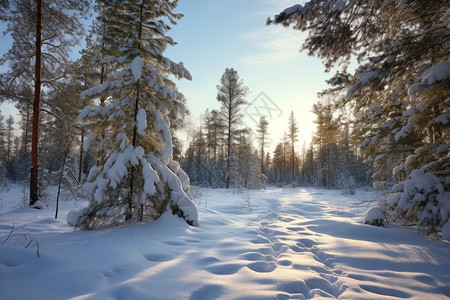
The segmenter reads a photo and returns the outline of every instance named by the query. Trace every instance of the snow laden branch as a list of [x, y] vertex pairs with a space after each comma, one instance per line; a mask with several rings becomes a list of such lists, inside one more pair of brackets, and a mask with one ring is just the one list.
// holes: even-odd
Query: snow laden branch
[[359, 65], [346, 81], [331, 82], [340, 88], [327, 90], [335, 93], [323, 93], [334, 97], [335, 107], [345, 107], [354, 112], [350, 122], [355, 125], [353, 129], [362, 143], [362, 156], [372, 168], [372, 176], [375, 187], [392, 188], [390, 196], [386, 199], [382, 210], [394, 214], [394, 219], [420, 225], [419, 230], [439, 236], [443, 228], [450, 227], [450, 213], [448, 209], [450, 186], [448, 174], [448, 154], [450, 150], [450, 111], [449, 107], [450, 65], [448, 50], [450, 13], [441, 1], [377, 1], [331, 0], [325, 1], [312, 0], [286, 8], [269, 20], [267, 24], [281, 24], [308, 33], [302, 48], [312, 55], [322, 59], [326, 70], [338, 66], [341, 74], [347, 74], [347, 67], [353, 59]]
[[101, 103], [86, 106], [78, 116], [90, 132], [84, 142], [84, 149], [96, 154], [98, 163], [90, 170], [85, 187], [91, 198], [89, 206], [78, 212], [72, 212], [69, 216], [69, 222], [76, 227], [87, 229], [99, 228], [130, 221], [147, 222], [158, 218], [167, 210], [182, 218], [190, 225], [198, 226], [198, 215], [196, 206], [189, 197], [189, 179], [177, 163], [173, 159], [172, 126], [178, 124], [185, 110], [185, 98], [176, 88], [175, 82], [170, 81], [172, 77], [191, 79], [191, 76], [181, 63], [176, 63], [163, 56], [163, 52], [167, 45], [173, 44], [173, 40], [165, 35], [169, 28], [163, 21], [168, 19], [174, 22], [181, 17], [173, 12], [177, 2], [163, 1], [148, 1], [140, 3], [131, 3], [127, 1], [118, 1], [119, 6], [105, 7], [103, 18], [106, 28], [104, 48], [109, 50], [101, 60], [113, 70], [105, 82], [82, 93], [80, 97], [90, 99], [91, 103]]

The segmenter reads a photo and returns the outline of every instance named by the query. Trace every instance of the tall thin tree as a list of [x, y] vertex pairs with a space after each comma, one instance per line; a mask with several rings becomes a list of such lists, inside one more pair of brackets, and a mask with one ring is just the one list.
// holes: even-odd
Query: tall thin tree
[[243, 81], [239, 76], [236, 70], [227, 67], [220, 80], [220, 84], [216, 86], [218, 91], [217, 99], [221, 104], [221, 114], [226, 121], [227, 131], [227, 166], [226, 187], [229, 188], [231, 182], [230, 177], [231, 166], [230, 161], [233, 151], [233, 144], [236, 132], [237, 132], [237, 125], [240, 123], [242, 106], [246, 103], [245, 97], [248, 92], [248, 87], [245, 86]]
[[259, 149], [260, 153], [259, 154], [261, 166], [261, 171], [264, 175], [266, 173], [265, 166], [265, 160], [264, 162], [265, 156], [265, 149], [268, 144], [268, 137], [267, 139], [268, 133], [268, 128], [269, 122], [265, 119], [264, 115], [263, 117], [261, 117], [257, 126], [257, 132], [258, 134], [257, 139], [259, 142]]
[[298, 126], [295, 119], [293, 111], [292, 110], [289, 118], [288, 131], [287, 135], [290, 142], [290, 148], [291, 172], [291, 180], [295, 182], [296, 159], [295, 148], [295, 144], [298, 140], [298, 133], [299, 131]]
[[34, 85], [34, 99], [24, 99], [32, 103], [33, 117], [30, 189], [30, 205], [34, 205], [38, 198], [38, 146], [42, 85], [51, 85], [66, 76], [66, 66], [69, 61], [69, 51], [78, 41], [83, 32], [82, 18], [87, 16], [89, 10], [90, 2], [85, 0], [50, 0], [44, 1], [10, 0], [6, 5], [1, 7], [0, 20], [7, 22], [6, 33], [12, 34], [13, 42], [11, 49], [5, 53], [0, 60], [0, 64], [9, 64], [9, 71], [0, 74], [0, 96], [6, 96], [10, 91], [21, 90], [23, 85]]

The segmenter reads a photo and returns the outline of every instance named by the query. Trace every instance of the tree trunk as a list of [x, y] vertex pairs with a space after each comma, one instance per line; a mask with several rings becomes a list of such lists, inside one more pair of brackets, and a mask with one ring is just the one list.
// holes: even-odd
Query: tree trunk
[[42, 18], [42, 0], [36, 0], [37, 5], [36, 24], [36, 41], [35, 45], [36, 49], [35, 62], [35, 91], [34, 95], [33, 116], [32, 142], [31, 161], [30, 193], [30, 206], [34, 205], [38, 200], [38, 150], [39, 128], [39, 115], [41, 92], [41, 40]]
[[78, 181], [79, 185], [81, 183], [82, 175], [82, 171], [83, 159], [84, 151], [83, 147], [84, 141], [84, 128], [82, 128], [80, 142], [79, 162], [79, 166]]
[[64, 154], [62, 168], [61, 166], [61, 171], [60, 173], [58, 186], [56, 204], [55, 215], [55, 219], [57, 219], [59, 210], [59, 203], [61, 187], [64, 174], [64, 170], [67, 163], [67, 158], [69, 154], [72, 142], [72, 136], [69, 144]]
[[[134, 123], [132, 140], [132, 144], [135, 149], [137, 145], [137, 116], [139, 108], [140, 88], [140, 79], [138, 79], [136, 87], [136, 98], [134, 110]], [[126, 215], [126, 220], [130, 220], [132, 216], [132, 207], [134, 188], [134, 181], [135, 181], [134, 177], [135, 167], [132, 166], [130, 172], [130, 192], [128, 202], [128, 211]], [[139, 18], [140, 25], [139, 29], [138, 36], [139, 41], [141, 41], [142, 35], [142, 29], [143, 23], [142, 25], [143, 13], [143, 5], [141, 2], [140, 9], [140, 20]], [[143, 218], [143, 204], [141, 204], [141, 211], [139, 221], [142, 222]], [[140, 54], [141, 42], [139, 42], [138, 47], [138, 57]]]
[[292, 132], [291, 144], [292, 148], [291, 159], [291, 167], [292, 165], [291, 175], [292, 179], [291, 177], [292, 182], [295, 182], [295, 159], [294, 142], [294, 136]]
[[227, 165], [226, 185], [227, 190], [229, 188], [230, 180], [230, 167], [231, 167], [230, 163], [231, 153], [231, 120], [232, 116], [231, 111], [231, 96], [229, 96], [230, 98], [230, 102], [228, 110], [228, 134], [227, 141], [228, 151], [227, 156], [228, 154]]
[[331, 147], [332, 149], [332, 145], [331, 143], [328, 147], [328, 177], [327, 188], [331, 188], [331, 162], [332, 154]]
[[312, 142], [310, 147], [311, 159], [310, 161], [311, 165], [311, 185], [313, 185], [314, 171], [314, 155]]

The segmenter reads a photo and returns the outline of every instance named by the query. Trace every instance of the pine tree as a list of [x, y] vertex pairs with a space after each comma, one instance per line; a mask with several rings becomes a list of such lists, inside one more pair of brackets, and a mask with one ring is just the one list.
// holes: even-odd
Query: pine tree
[[8, 119], [6, 121], [6, 163], [7, 166], [9, 162], [13, 155], [13, 151], [14, 133], [14, 122], [15, 124], [13, 117], [10, 115]]
[[272, 164], [274, 171], [274, 183], [278, 184], [282, 182], [284, 182], [284, 176], [283, 172], [284, 172], [283, 166], [284, 164], [283, 145], [282, 143], [278, 143], [274, 151], [273, 156], [273, 160]]
[[189, 189], [189, 179], [172, 157], [172, 138], [170, 127], [176, 126], [185, 110], [185, 98], [176, 88], [169, 76], [191, 79], [189, 72], [184, 68], [182, 63], [175, 63], [163, 55], [164, 49], [175, 42], [165, 34], [170, 28], [166, 21], [174, 23], [183, 16], [173, 13], [178, 1], [153, 1], [132, 3], [125, 1], [113, 1], [107, 21], [105, 45], [111, 56], [106, 58], [116, 70], [114, 78], [110, 78], [102, 84], [82, 93], [82, 97], [100, 97], [106, 91], [109, 96], [107, 101], [94, 107], [86, 106], [78, 118], [90, 122], [91, 132], [84, 144], [86, 150], [92, 145], [101, 150], [99, 162], [90, 171], [85, 186], [91, 197], [89, 206], [71, 217], [72, 224], [78, 227], [91, 229], [128, 221], [140, 221], [157, 219], [167, 209], [183, 218], [191, 225], [198, 225], [197, 209], [186, 193]]
[[317, 125], [317, 129], [314, 138], [315, 143], [319, 146], [320, 152], [323, 157], [323, 163], [322, 165], [326, 168], [325, 172], [327, 176], [324, 176], [325, 186], [326, 187], [330, 188], [334, 186], [332, 182], [333, 159], [332, 158], [333, 150], [333, 146], [335, 146], [338, 138], [338, 131], [340, 126], [339, 122], [339, 118], [334, 118], [333, 114], [334, 110], [333, 106], [329, 103], [325, 102], [320, 102], [313, 105], [313, 111], [317, 117], [315, 121]]
[[0, 112], [0, 183], [5, 182], [6, 180], [6, 159], [5, 152], [6, 154], [5, 140], [6, 128], [4, 122], [4, 117], [1, 113], [1, 109]]
[[290, 151], [291, 157], [290, 155], [291, 169], [291, 178], [292, 182], [295, 182], [296, 164], [295, 144], [298, 140], [298, 132], [299, 130], [292, 110], [289, 119], [288, 132], [287, 136], [290, 142]]
[[268, 143], [268, 127], [269, 123], [265, 118], [264, 116], [260, 118], [257, 128], [257, 132], [258, 134], [257, 139], [259, 142], [259, 156], [261, 167], [261, 172], [265, 175], [267, 170], [265, 160], [265, 148], [267, 147]]
[[343, 74], [352, 57], [357, 57], [360, 66], [344, 85], [347, 92], [340, 104], [352, 106], [355, 118], [359, 120], [358, 129], [367, 138], [362, 145], [369, 149], [374, 170], [373, 176], [388, 188], [392, 185], [391, 196], [386, 202], [386, 209], [398, 220], [403, 219], [412, 223], [418, 222], [418, 228], [427, 232], [438, 232], [445, 224], [449, 224], [448, 196], [450, 191], [449, 172], [450, 158], [448, 154], [450, 149], [449, 137], [450, 133], [449, 96], [450, 68], [448, 45], [448, 24], [450, 16], [445, 1], [396, 1], [352, 2], [333, 0], [322, 6], [322, 1], [309, 1], [304, 5], [294, 5], [267, 22], [282, 23], [303, 31], [308, 30], [309, 34], [303, 46], [309, 53], [323, 59], [327, 69], [339, 63], [343, 68]]
[[225, 126], [221, 114], [217, 110], [213, 110], [206, 114], [205, 123], [207, 132], [206, 137], [207, 141], [207, 145], [214, 164], [216, 163], [220, 155], [221, 155], [220, 150], [222, 146], [224, 140], [224, 136]]
[[[238, 128], [236, 127], [240, 124], [242, 106], [246, 103], [245, 97], [248, 92], [248, 88], [244, 84], [243, 80], [241, 80], [236, 70], [232, 68], [226, 68], [226, 69], [220, 80], [220, 84], [216, 86], [218, 91], [217, 95], [217, 99], [221, 104], [221, 110], [220, 112], [224, 119], [226, 124], [226, 135], [227, 157], [228, 160], [227, 165], [227, 174], [231, 173], [231, 163], [230, 158], [233, 152], [233, 145]], [[227, 175], [226, 181], [226, 187], [228, 188], [231, 182], [231, 178]]]
[[0, 75], [1, 94], [7, 93], [23, 85], [28, 86], [33, 82], [34, 88], [32, 144], [31, 155], [30, 200], [30, 205], [34, 205], [38, 199], [38, 151], [41, 93], [42, 85], [50, 85], [64, 77], [71, 47], [75, 45], [83, 32], [82, 17], [86, 16], [89, 9], [89, 2], [82, 0], [61, 1], [57, 0], [44, 1], [15, 0], [8, 1], [8, 5], [4, 6], [0, 19], [7, 22], [6, 33], [12, 34], [13, 40], [12, 48], [0, 59], [0, 65], [9, 63], [10, 71]]

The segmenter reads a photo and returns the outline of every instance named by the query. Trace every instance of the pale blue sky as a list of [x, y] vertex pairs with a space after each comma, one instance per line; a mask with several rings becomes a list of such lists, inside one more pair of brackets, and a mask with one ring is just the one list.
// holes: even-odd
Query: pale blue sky
[[[176, 12], [184, 14], [184, 18], [168, 33], [179, 44], [167, 50], [166, 55], [174, 61], [182, 61], [193, 77], [192, 81], [184, 80], [177, 82], [178, 88], [188, 98], [188, 107], [196, 125], [200, 116], [207, 108], [214, 109], [220, 108], [216, 98], [216, 87], [225, 69], [229, 67], [235, 68], [250, 90], [247, 100], [254, 105], [245, 108], [247, 114], [253, 114], [253, 120], [259, 119], [254, 113], [266, 114], [270, 122], [269, 129], [272, 140], [271, 150], [279, 142], [287, 127], [289, 113], [293, 111], [300, 129], [300, 140], [297, 147], [301, 147], [304, 139], [308, 144], [314, 127], [313, 121], [315, 117], [311, 112], [312, 106], [317, 100], [317, 93], [326, 87], [325, 81], [331, 74], [325, 74], [320, 61], [300, 52], [303, 33], [279, 26], [265, 26], [266, 19], [298, 1], [285, 0], [180, 0]], [[10, 47], [8, 38], [1, 36], [0, 55]], [[255, 130], [255, 122], [247, 116], [243, 122]], [[5, 116], [9, 116], [9, 110], [3, 104], [0, 108]], [[269, 99], [256, 98], [263, 92]], [[269, 117], [267, 108], [273, 109]], [[5, 27], [0, 23], [0, 31]], [[253, 108], [258, 106], [259, 112]]]
[[[165, 52], [168, 57], [176, 61], [182, 61], [194, 78], [191, 82], [185, 80], [178, 83], [179, 90], [184, 93], [188, 100], [188, 108], [196, 120], [208, 108], [220, 108], [216, 98], [217, 92], [216, 87], [226, 67], [234, 67], [250, 90], [247, 100], [254, 105], [263, 106], [259, 98], [254, 101], [262, 91], [283, 111], [280, 117], [278, 110], [268, 117], [273, 149], [287, 129], [289, 113], [293, 110], [300, 129], [300, 140], [298, 147], [302, 145], [304, 138], [308, 143], [315, 127], [313, 123], [315, 116], [311, 113], [312, 105], [317, 99], [316, 93], [326, 87], [325, 81], [330, 75], [324, 73], [321, 62], [300, 52], [303, 33], [279, 26], [265, 26], [266, 18], [279, 12], [283, 9], [299, 2], [284, 0], [275, 1], [265, 0], [226, 0], [222, 1], [211, 0], [180, 1], [176, 11], [185, 15], [169, 34], [179, 44]], [[255, 122], [247, 116], [244, 121], [251, 128], [255, 129]], [[247, 107], [246, 113], [256, 112], [251, 107]], [[267, 110], [260, 108], [259, 113], [267, 114]]]

